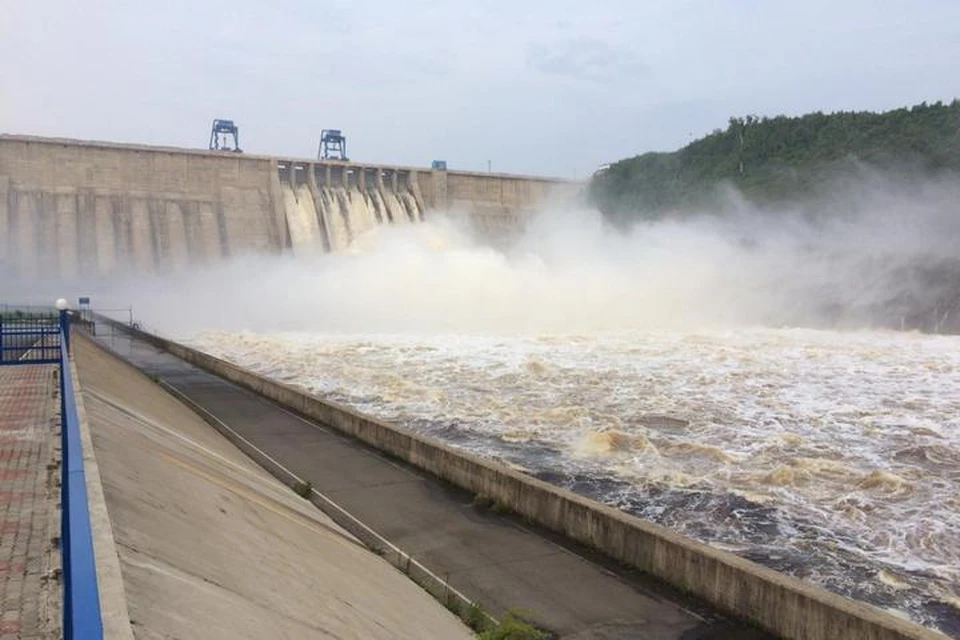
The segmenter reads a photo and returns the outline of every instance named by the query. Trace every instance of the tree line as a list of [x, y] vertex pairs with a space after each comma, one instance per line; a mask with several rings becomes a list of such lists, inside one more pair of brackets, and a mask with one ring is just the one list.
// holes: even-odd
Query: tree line
[[617, 162], [595, 174], [588, 189], [592, 202], [604, 213], [616, 219], [652, 218], [709, 204], [722, 185], [733, 185], [749, 200], [760, 204], [798, 198], [812, 193], [840, 175], [865, 166], [888, 170], [934, 172], [960, 169], [960, 100], [947, 103], [921, 104], [880, 113], [863, 111], [858, 112], [812, 113], [797, 117], [758, 117], [754, 115], [730, 118], [726, 129], [718, 129], [675, 152], [650, 152]]

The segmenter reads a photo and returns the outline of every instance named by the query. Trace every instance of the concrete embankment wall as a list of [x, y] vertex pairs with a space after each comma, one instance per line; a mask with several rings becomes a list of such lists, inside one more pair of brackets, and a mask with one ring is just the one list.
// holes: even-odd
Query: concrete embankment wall
[[223, 259], [243, 253], [272, 254], [340, 249], [374, 225], [416, 222], [433, 214], [454, 211], [464, 214], [477, 232], [497, 236], [520, 227], [553, 191], [572, 192], [576, 187], [565, 181], [534, 177], [445, 171], [333, 161], [300, 160], [232, 153], [5, 135], [0, 136], [0, 272], [19, 277], [85, 277], [118, 273], [155, 273]]
[[[97, 458], [97, 479], [103, 479], [100, 510], [111, 548], [97, 547], [98, 561], [109, 560], [115, 565], [112, 599], [102, 598], [108, 639], [134, 638], [328, 638], [469, 640], [474, 635], [439, 603], [255, 463], [188, 408], [129, 365], [78, 333], [72, 347], [79, 375], [78, 396], [84, 409], [90, 459]], [[102, 595], [106, 585], [98, 570]], [[123, 610], [108, 605], [121, 601]]]
[[602, 552], [614, 560], [657, 577], [674, 586], [699, 597], [733, 616], [748, 620], [781, 637], [808, 640], [933, 640], [944, 637], [867, 605], [840, 596], [689, 539], [658, 526], [532, 478], [505, 467], [456, 450], [250, 372], [222, 360], [157, 336], [133, 331], [139, 337], [191, 363], [252, 390], [303, 415], [333, 427], [469, 491], [489, 497], [531, 521]]

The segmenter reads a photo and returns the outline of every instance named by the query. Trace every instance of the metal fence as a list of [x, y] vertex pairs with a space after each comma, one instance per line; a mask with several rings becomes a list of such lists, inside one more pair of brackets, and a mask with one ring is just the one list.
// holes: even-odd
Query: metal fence
[[43, 310], [25, 309], [11, 310], [0, 310], [0, 365], [60, 363], [61, 331], [59, 313], [55, 310]]
[[61, 553], [63, 576], [63, 637], [67, 640], [99, 640], [103, 638], [102, 620], [85, 475], [80, 427], [70, 360], [70, 312], [47, 309], [11, 308], [4, 305], [0, 308], [0, 365], [59, 364], [62, 462], [61, 493]]

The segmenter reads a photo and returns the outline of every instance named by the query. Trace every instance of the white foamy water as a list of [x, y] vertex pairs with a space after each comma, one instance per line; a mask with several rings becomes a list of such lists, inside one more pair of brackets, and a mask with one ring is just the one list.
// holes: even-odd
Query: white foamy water
[[956, 624], [960, 599], [960, 338], [877, 331], [846, 332], [787, 329], [740, 329], [691, 332], [625, 332], [527, 337], [271, 334], [208, 332], [195, 337], [193, 344], [245, 366], [484, 455], [502, 460], [698, 538], [883, 607], [905, 611], [920, 622], [947, 629]]
[[348, 199], [348, 195], [345, 189], [323, 187], [320, 191], [323, 204], [322, 211], [325, 226], [328, 235], [331, 251], [341, 251], [350, 244], [350, 233], [343, 215], [344, 204]]

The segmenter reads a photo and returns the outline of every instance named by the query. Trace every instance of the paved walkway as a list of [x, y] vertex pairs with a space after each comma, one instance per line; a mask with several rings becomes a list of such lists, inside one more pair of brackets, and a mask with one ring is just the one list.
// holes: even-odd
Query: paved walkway
[[498, 614], [514, 606], [532, 613], [535, 620], [565, 640], [746, 640], [766, 637], [681, 598], [640, 576], [625, 573], [552, 536], [546, 536], [510, 518], [472, 508], [470, 496], [322, 425], [297, 417], [266, 400], [149, 345], [119, 333], [115, 338], [107, 328], [97, 338], [147, 373], [165, 381], [225, 423], [388, 540], [449, 581], [453, 587]]
[[59, 426], [57, 386], [57, 369], [55, 365], [0, 366], [0, 540], [0, 640], [52, 638], [59, 636], [60, 579], [51, 579], [53, 563], [58, 561], [53, 554], [53, 541], [59, 534], [56, 522], [59, 489], [56, 482], [59, 467], [52, 463]]

